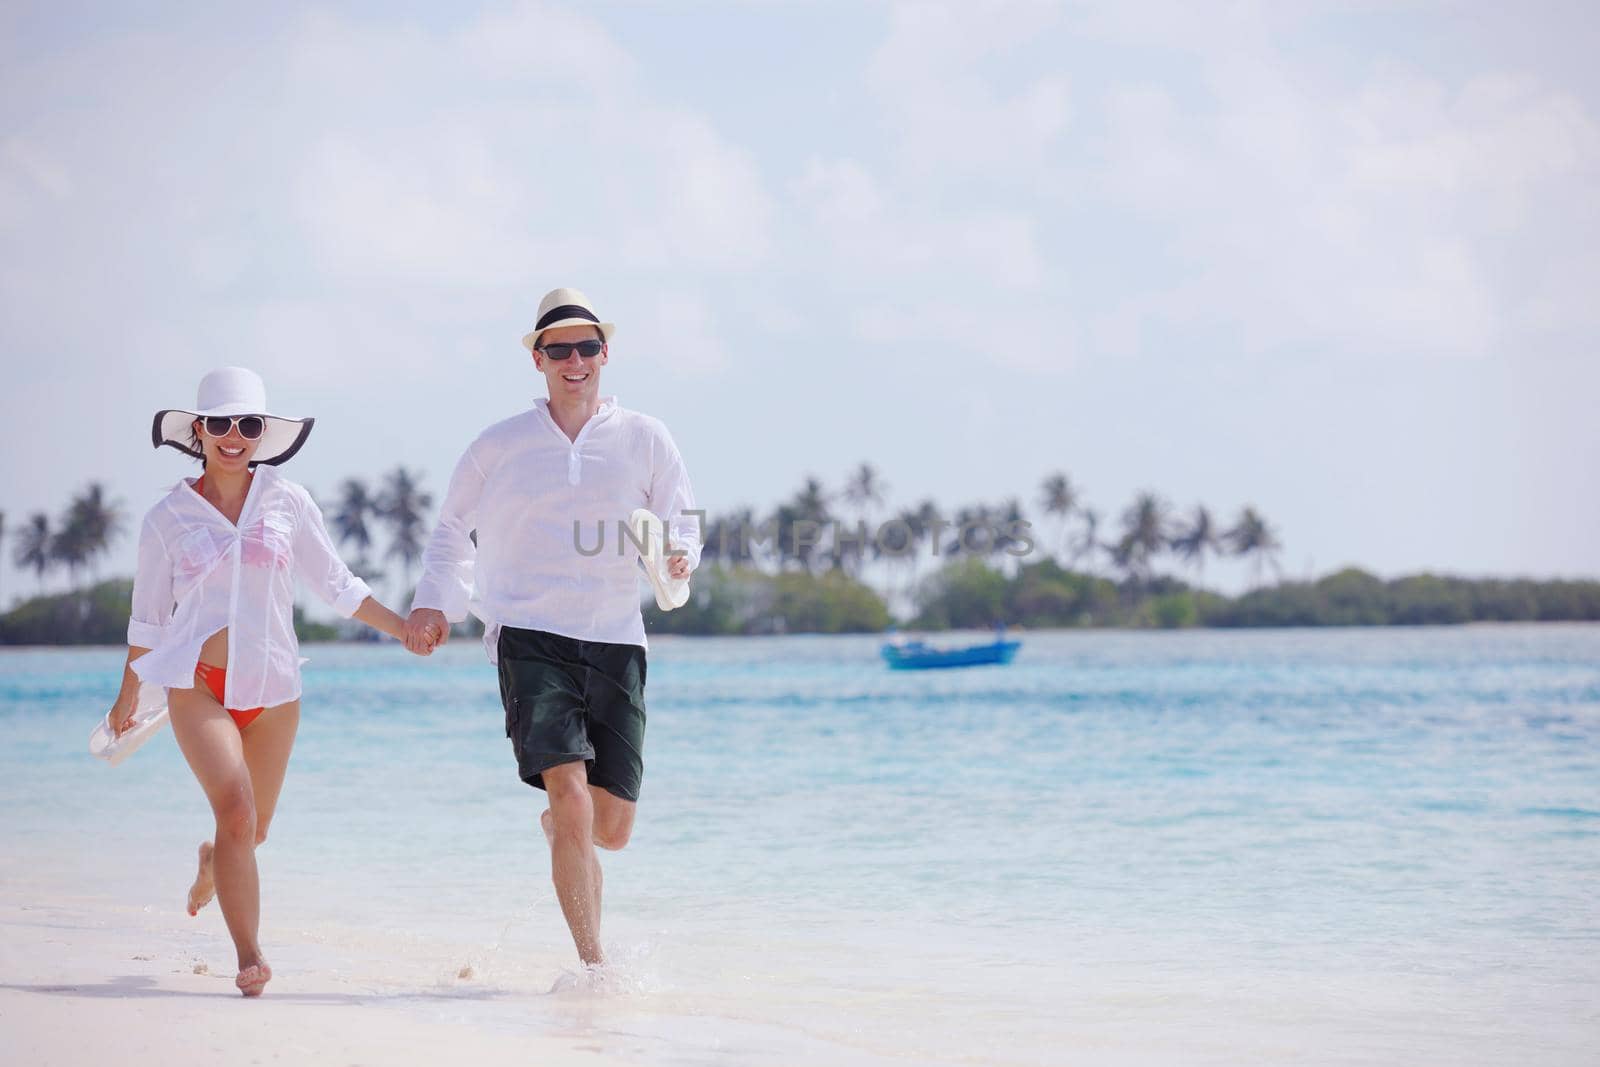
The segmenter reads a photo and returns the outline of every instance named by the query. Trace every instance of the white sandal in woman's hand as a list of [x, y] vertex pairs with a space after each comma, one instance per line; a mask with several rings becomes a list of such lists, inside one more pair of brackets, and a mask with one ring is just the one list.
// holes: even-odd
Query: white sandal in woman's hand
[[133, 724], [119, 734], [110, 727], [110, 717], [109, 712], [90, 733], [90, 754], [115, 766], [138, 751], [140, 746], [160, 732], [166, 724], [166, 704], [154, 709], [145, 706], [134, 712]]

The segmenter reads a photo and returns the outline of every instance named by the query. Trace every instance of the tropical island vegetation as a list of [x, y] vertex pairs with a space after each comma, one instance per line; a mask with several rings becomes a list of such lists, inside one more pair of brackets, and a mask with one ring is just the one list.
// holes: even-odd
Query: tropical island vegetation
[[[929, 499], [907, 508], [885, 509], [886, 488], [876, 469], [864, 462], [835, 494], [814, 477], [765, 515], [747, 507], [706, 517], [704, 554], [690, 603], [668, 614], [646, 605], [646, 628], [654, 633], [725, 634], [880, 631], [894, 624], [923, 631], [994, 626], [1142, 628], [1448, 624], [1478, 621], [1600, 621], [1600, 581], [1473, 579], [1427, 573], [1386, 580], [1354, 567], [1313, 580], [1285, 580], [1278, 565], [1281, 543], [1274, 527], [1253, 507], [1243, 507], [1231, 522], [1222, 522], [1203, 504], [1179, 514], [1157, 493], [1141, 492], [1108, 525], [1062, 472], [1042, 480], [1035, 524], [1019, 499], [972, 503], [948, 512]], [[120, 643], [125, 637], [130, 581], [98, 579], [98, 563], [128, 528], [127, 514], [99, 483], [89, 483], [55, 520], [39, 512], [11, 531], [0, 511], [0, 551], [9, 545], [15, 565], [34, 574], [40, 593], [0, 616], [0, 644]], [[345, 479], [324, 511], [353, 568], [376, 587], [390, 585], [391, 603], [406, 604], [425, 541], [433, 498], [416, 475], [398, 466], [373, 485], [359, 478]], [[1225, 558], [1245, 560], [1256, 578], [1253, 589], [1233, 597], [1203, 587], [1206, 563]], [[328, 639], [346, 633], [341, 627], [299, 619], [303, 640]], [[68, 588], [47, 594], [45, 579], [63, 571]], [[574, 542], [593, 538], [576, 528]]]

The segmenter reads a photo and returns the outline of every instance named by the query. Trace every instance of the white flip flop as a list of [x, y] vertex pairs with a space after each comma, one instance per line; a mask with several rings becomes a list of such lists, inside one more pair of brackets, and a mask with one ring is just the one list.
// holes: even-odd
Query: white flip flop
[[655, 514], [647, 509], [641, 508], [634, 511], [628, 521], [634, 542], [642, 547], [640, 558], [646, 577], [654, 593], [658, 607], [665, 612], [686, 604], [690, 591], [689, 580], [672, 578], [667, 571], [672, 557], [666, 557], [662, 524]]
[[[168, 719], [168, 710], [164, 701], [165, 693], [160, 687], [141, 686], [141, 696], [132, 726], [119, 737], [114, 733], [109, 722], [109, 714], [99, 722], [89, 736], [89, 751], [92, 756], [105, 760], [113, 766], [120, 764], [164, 727]], [[154, 690], [149, 695], [144, 692], [146, 688]]]

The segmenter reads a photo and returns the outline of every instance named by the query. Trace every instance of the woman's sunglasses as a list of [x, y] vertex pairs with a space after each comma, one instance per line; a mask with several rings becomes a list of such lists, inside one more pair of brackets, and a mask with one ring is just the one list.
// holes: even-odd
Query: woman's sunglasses
[[575, 343], [555, 343], [543, 346], [538, 349], [553, 361], [564, 361], [571, 357], [574, 352], [585, 358], [595, 358], [600, 354], [604, 346], [603, 342], [595, 340], [588, 340]]
[[259, 439], [264, 433], [265, 421], [259, 414], [233, 417], [215, 416], [206, 417], [201, 420], [203, 429], [208, 436], [215, 438], [224, 438], [236, 425], [240, 436], [245, 440], [252, 441]]

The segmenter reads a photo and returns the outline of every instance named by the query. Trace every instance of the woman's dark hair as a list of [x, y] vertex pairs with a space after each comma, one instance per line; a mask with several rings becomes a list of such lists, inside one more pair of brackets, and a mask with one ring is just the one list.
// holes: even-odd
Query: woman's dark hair
[[200, 433], [196, 427], [195, 422], [191, 422], [190, 427], [190, 442], [195, 451], [199, 453], [198, 460], [204, 470], [206, 464], [205, 455]]

